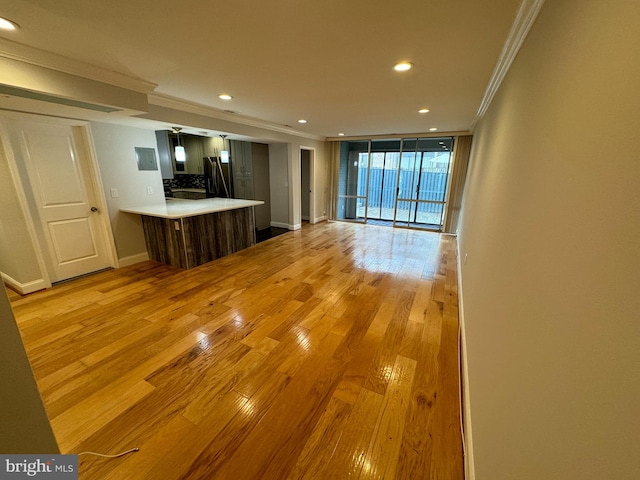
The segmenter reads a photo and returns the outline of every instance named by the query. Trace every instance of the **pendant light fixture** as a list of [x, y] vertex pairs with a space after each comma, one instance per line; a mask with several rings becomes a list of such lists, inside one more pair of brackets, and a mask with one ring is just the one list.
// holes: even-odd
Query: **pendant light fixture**
[[230, 163], [229, 162], [229, 152], [226, 148], [225, 141], [226, 135], [221, 134], [220, 136], [222, 139], [222, 149], [220, 154], [221, 162], [221, 163], [226, 164]]
[[182, 129], [181, 127], [172, 127], [177, 137], [178, 145], [176, 145], [174, 150], [175, 158], [176, 162], [180, 162], [182, 163], [186, 162], [186, 153], [185, 148], [181, 144], [179, 133]]

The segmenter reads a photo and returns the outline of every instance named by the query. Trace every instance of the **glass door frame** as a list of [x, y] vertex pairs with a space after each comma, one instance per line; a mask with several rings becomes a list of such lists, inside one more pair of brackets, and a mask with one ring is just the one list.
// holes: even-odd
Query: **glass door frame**
[[[401, 139], [397, 139], [381, 140], [381, 142], [397, 142], [397, 148], [391, 148], [387, 146], [379, 149], [374, 147], [376, 139], [372, 139], [369, 144], [367, 182], [366, 195], [367, 193], [366, 206], [367, 204], [365, 223], [370, 220], [380, 222], [388, 222], [392, 223], [394, 221], [397, 196], [397, 188], [394, 188], [394, 177], [396, 177], [396, 181], [395, 185], [397, 186], [397, 176], [398, 166], [387, 168], [391, 164], [400, 162], [399, 149], [401, 145]], [[379, 215], [376, 217], [369, 217], [370, 207], [374, 208], [376, 203], [379, 203]], [[379, 169], [379, 184], [372, 185], [375, 176], [371, 174], [375, 169]], [[380, 193], [376, 198], [371, 198], [372, 190], [376, 192], [379, 187]], [[390, 199], [393, 203], [390, 209], [388, 205]], [[386, 187], [388, 183], [391, 187], [391, 191]]]
[[[368, 204], [367, 202], [369, 190], [369, 177], [370, 169], [369, 169], [371, 150], [371, 139], [366, 142], [368, 143], [366, 159], [366, 169], [365, 192], [365, 196], [357, 195], [358, 190], [356, 185], [356, 195], [340, 194], [338, 191], [337, 200], [338, 206], [340, 203], [340, 199], [344, 199], [346, 203], [350, 200], [357, 202], [356, 203], [355, 211], [357, 212], [358, 208], [357, 204], [358, 200], [364, 200], [365, 211], [364, 212], [364, 217], [358, 217], [356, 214], [355, 218], [342, 218], [337, 220], [341, 221], [355, 223], [362, 223], [366, 225]], [[358, 171], [360, 167], [358, 163]], [[358, 157], [358, 162], [361, 162]], [[362, 218], [362, 221], [359, 219]]]
[[[365, 158], [366, 168], [364, 195], [358, 195], [359, 191], [357, 180], [354, 194], [337, 194], [337, 202], [339, 206], [341, 199], [345, 202], [356, 202], [354, 218], [336, 218], [341, 221], [363, 224], [367, 224], [369, 220], [376, 220], [388, 221], [394, 228], [406, 228], [441, 232], [444, 225], [451, 181], [451, 176], [455, 147], [457, 138], [451, 135], [435, 136], [399, 137], [387, 139], [390, 141], [399, 140], [399, 150], [383, 150], [384, 155], [391, 153], [399, 153], [396, 175], [396, 193], [394, 197], [393, 220], [372, 218], [368, 218], [371, 174], [372, 150], [372, 144], [375, 139], [354, 140], [359, 143], [367, 142], [366, 156], [364, 151], [358, 152], [358, 164], [354, 166], [358, 172], [362, 167], [360, 163]], [[423, 200], [419, 199], [421, 181], [423, 176], [424, 152], [419, 150], [419, 142], [426, 139], [450, 139], [451, 143], [447, 165], [446, 176], [443, 193], [441, 200]], [[412, 198], [400, 197], [401, 191], [400, 185], [403, 155], [406, 141], [415, 141], [413, 173], [418, 175], [418, 180], [412, 184]], [[435, 204], [442, 205], [438, 224], [417, 222], [418, 206], [421, 204]], [[398, 209], [400, 202], [406, 202], [410, 205], [415, 206], [413, 210], [409, 207], [409, 219], [403, 220], [398, 218]], [[358, 201], [364, 201], [364, 216], [358, 216]], [[353, 161], [351, 158], [347, 157], [347, 161]], [[419, 168], [416, 172], [416, 162]], [[413, 222], [410, 217], [413, 212]], [[384, 180], [384, 167], [382, 176]]]
[[[419, 199], [424, 160], [424, 152], [418, 149], [420, 140], [426, 137], [410, 137], [402, 138], [399, 151], [400, 159], [398, 167], [397, 193], [395, 203], [393, 226], [400, 228], [406, 228], [437, 231], [442, 231], [444, 222], [448, 196], [451, 180], [451, 170], [455, 145], [455, 137], [451, 136], [453, 147], [450, 151], [447, 165], [446, 180], [442, 196], [442, 200], [425, 200]], [[411, 188], [415, 198], [400, 198], [400, 181], [402, 169], [402, 161], [404, 150], [404, 145], [407, 140], [415, 140], [413, 172], [415, 174], [417, 168], [418, 180], [414, 183], [415, 189]], [[418, 204], [437, 204], [442, 205], [440, 216], [440, 220], [438, 224], [417, 223]], [[406, 202], [410, 205], [409, 210], [409, 217], [406, 222], [397, 219], [398, 206], [400, 202]], [[415, 204], [415, 208], [413, 211], [413, 222], [411, 219], [411, 204]], [[436, 226], [439, 228], [430, 228], [430, 226]], [[418, 166], [418, 153], [420, 154]], [[417, 225], [426, 225], [424, 227]], [[396, 224], [401, 221], [400, 225]]]

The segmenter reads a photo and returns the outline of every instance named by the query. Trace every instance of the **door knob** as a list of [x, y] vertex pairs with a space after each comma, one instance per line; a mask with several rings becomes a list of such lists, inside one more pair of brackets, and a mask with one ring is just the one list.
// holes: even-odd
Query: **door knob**
[[94, 206], [95, 207], [91, 207], [91, 212], [98, 212], [99, 210], [98, 208]]

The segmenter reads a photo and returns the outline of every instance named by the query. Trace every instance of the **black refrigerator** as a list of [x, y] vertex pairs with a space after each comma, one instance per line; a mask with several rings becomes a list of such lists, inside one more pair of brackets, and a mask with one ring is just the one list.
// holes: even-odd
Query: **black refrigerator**
[[222, 163], [220, 157], [203, 157], [203, 169], [205, 181], [206, 198], [218, 197], [223, 198], [233, 198], [231, 179], [231, 163]]

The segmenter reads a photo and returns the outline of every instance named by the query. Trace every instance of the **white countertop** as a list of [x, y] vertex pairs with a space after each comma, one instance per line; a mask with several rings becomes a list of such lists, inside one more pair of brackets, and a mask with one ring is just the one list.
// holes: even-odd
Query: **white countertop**
[[208, 198], [206, 199], [193, 200], [181, 199], [169, 199], [163, 204], [137, 207], [119, 208], [123, 212], [151, 216], [171, 219], [175, 219], [194, 216], [260, 205], [264, 204], [264, 201], [239, 199], [217, 198]]

